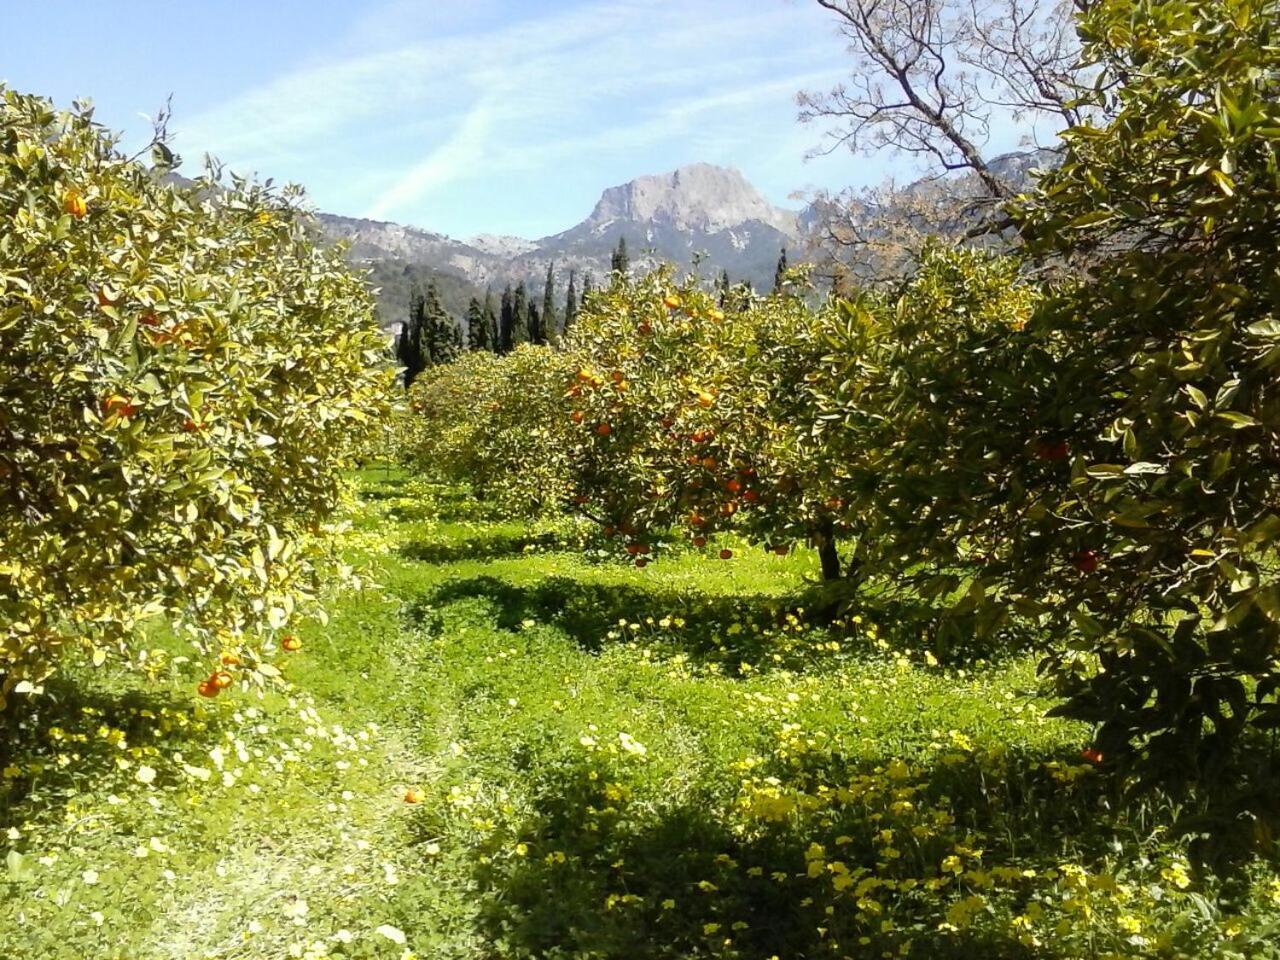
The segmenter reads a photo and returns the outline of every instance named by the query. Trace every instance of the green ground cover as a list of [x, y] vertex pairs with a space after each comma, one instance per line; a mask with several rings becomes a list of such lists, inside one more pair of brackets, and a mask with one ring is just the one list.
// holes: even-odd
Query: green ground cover
[[736, 548], [732, 561], [674, 548], [642, 570], [594, 555], [588, 533], [567, 520], [520, 524], [492, 516], [465, 491], [430, 486], [381, 468], [362, 474], [345, 543], [366, 584], [332, 599], [329, 622], [301, 630], [303, 650], [278, 659], [289, 687], [260, 698], [234, 689], [211, 701], [195, 697], [177, 642], [156, 636], [152, 683], [83, 666], [65, 671], [36, 711], [7, 718], [0, 743], [0, 958], [341, 957], [456, 958], [1280, 956], [1280, 878], [1265, 863], [1197, 870], [1168, 800], [1126, 801], [1081, 755], [1089, 729], [1043, 716], [1050, 704], [1027, 657], [949, 666], [853, 617], [824, 628], [809, 624], [813, 558]]

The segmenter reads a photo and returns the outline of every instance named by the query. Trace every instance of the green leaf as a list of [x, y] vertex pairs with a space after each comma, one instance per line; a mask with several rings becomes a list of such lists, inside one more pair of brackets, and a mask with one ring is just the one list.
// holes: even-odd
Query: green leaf
[[1215, 414], [1216, 417], [1224, 420], [1231, 424], [1233, 429], [1243, 429], [1252, 427], [1261, 426], [1260, 422], [1252, 417], [1237, 411], [1220, 411]]

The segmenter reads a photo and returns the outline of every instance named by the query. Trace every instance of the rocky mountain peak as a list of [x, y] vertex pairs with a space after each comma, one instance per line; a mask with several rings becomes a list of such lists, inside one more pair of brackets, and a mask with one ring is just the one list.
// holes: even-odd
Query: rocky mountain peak
[[794, 213], [773, 206], [738, 170], [705, 163], [694, 163], [663, 174], [642, 176], [624, 184], [606, 189], [583, 226], [602, 234], [612, 225], [622, 223], [653, 224], [680, 230], [713, 233], [734, 228], [753, 221], [764, 223], [790, 235], [796, 232], [796, 217]]

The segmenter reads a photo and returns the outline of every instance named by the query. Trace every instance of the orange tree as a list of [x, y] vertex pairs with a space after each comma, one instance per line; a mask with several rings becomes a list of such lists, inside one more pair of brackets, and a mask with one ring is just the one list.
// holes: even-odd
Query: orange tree
[[1039, 535], [1034, 526], [1046, 517], [1034, 490], [1046, 477], [1063, 476], [1076, 426], [1036, 422], [1034, 410], [1055, 359], [1054, 343], [1036, 342], [1025, 329], [1041, 297], [1035, 287], [1019, 278], [1019, 264], [1012, 259], [933, 246], [921, 253], [917, 273], [893, 291], [868, 293], [841, 304], [838, 321], [824, 325], [821, 334], [826, 349], [806, 381], [816, 413], [807, 424], [822, 451], [823, 487], [851, 547], [846, 573], [896, 626], [927, 635], [935, 653], [968, 653], [1001, 637], [1012, 624], [1003, 579], [1007, 572], [1031, 573], [1054, 561], [1050, 555], [1015, 559], [1010, 551], [1014, 537]]
[[575, 505], [617, 538], [641, 561], [652, 548], [654, 539], [675, 527], [700, 548], [713, 532], [731, 527], [770, 549], [784, 552], [800, 541], [819, 546], [828, 578], [840, 574], [835, 545], [840, 517], [827, 487], [830, 477], [814, 422], [816, 411], [808, 381], [826, 347], [821, 331], [833, 321], [835, 308], [830, 303], [815, 311], [800, 297], [777, 295], [733, 305], [728, 314], [691, 279], [676, 285], [668, 272], [660, 271], [635, 281], [619, 277], [587, 301], [565, 346], [577, 369], [563, 391], [568, 404], [564, 415], [575, 432], [569, 455]]
[[568, 499], [568, 436], [562, 392], [571, 364], [564, 355], [546, 346], [523, 345], [505, 356], [482, 351], [468, 352], [454, 362], [425, 369], [409, 390], [409, 403], [416, 419], [408, 445], [413, 463], [425, 473], [447, 481], [470, 484], [477, 494], [517, 516], [563, 508]]
[[922, 595], [932, 625], [961, 622], [952, 639], [1022, 624], [1051, 639], [1045, 665], [1067, 699], [1058, 712], [1097, 723], [1097, 744], [1106, 762], [1151, 782], [1200, 785], [1217, 815], [1245, 825], [1273, 817], [1266, 751], [1245, 749], [1262, 731], [1280, 726], [1280, 592], [1276, 546], [1280, 534], [1280, 412], [1275, 392], [1280, 361], [1277, 144], [1280, 140], [1276, 3], [1256, 0], [1228, 4], [1106, 0], [1090, 7], [1079, 23], [1086, 57], [1100, 69], [1107, 127], [1067, 130], [1062, 164], [1011, 210], [1029, 243], [1027, 252], [1076, 265], [1076, 277], [1038, 291], [1021, 289], [1008, 265], [961, 254], [933, 254], [895, 302], [856, 301], [827, 380], [829, 414], [843, 417], [832, 455], [854, 474], [851, 512], [860, 528], [857, 552], [868, 575]]
[[1228, 815], [1247, 821], [1275, 808], [1255, 752], [1240, 750], [1258, 731], [1280, 728], [1280, 556], [1280, 260], [1280, 6], [1271, 0], [1167, 3], [1108, 0], [1090, 9], [1080, 22], [1086, 57], [1103, 71], [1097, 94], [1115, 118], [1106, 129], [1078, 128], [1066, 132], [1064, 163], [1017, 212], [1034, 251], [1083, 260], [1093, 277], [1052, 300], [1038, 324], [1074, 345], [1054, 381], [1083, 409], [1095, 409], [1100, 449], [1074, 469], [1057, 514], [1081, 551], [1076, 566], [1087, 571], [1091, 589], [1075, 591], [1069, 607], [1079, 645], [1095, 657], [1097, 668], [1082, 669], [1068, 653], [1049, 662], [1069, 699], [1062, 712], [1100, 723], [1099, 745], [1118, 760], [1140, 758], [1149, 778], [1214, 785]]
[[113, 655], [135, 663], [141, 654], [131, 642], [144, 620], [163, 616], [207, 650], [220, 644], [252, 666], [254, 655], [238, 648], [247, 632], [280, 629], [314, 592], [319, 525], [337, 506], [344, 453], [353, 437], [380, 416], [389, 372], [377, 366], [383, 350], [365, 283], [345, 268], [339, 252], [319, 246], [291, 191], [281, 195], [238, 180], [225, 185], [210, 177], [184, 189], [116, 152], [112, 139], [83, 112], [56, 112], [46, 100], [3, 89], [0, 93], [0, 585], [0, 695], [33, 692], [69, 646], [85, 646], [96, 664]]

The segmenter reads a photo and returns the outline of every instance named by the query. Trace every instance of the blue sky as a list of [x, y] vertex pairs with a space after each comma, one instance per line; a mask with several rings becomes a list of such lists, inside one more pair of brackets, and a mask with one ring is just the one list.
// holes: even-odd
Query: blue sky
[[409, 223], [463, 237], [484, 231], [536, 237], [566, 229], [587, 215], [603, 188], [696, 160], [736, 166], [775, 203], [795, 206], [789, 195], [799, 190], [873, 184], [908, 171], [902, 158], [837, 153], [805, 162], [806, 151], [822, 142], [822, 129], [796, 124], [794, 94], [801, 88], [828, 88], [846, 74], [849, 61], [829, 14], [808, 0], [388, 0], [373, 2], [323, 0], [0, 0], [0, 81], [66, 105], [73, 97], [92, 97], [100, 120], [135, 144], [150, 130], [146, 120], [173, 93], [175, 145], [189, 174], [210, 151], [236, 170], [303, 184], [318, 207], [332, 212]]

